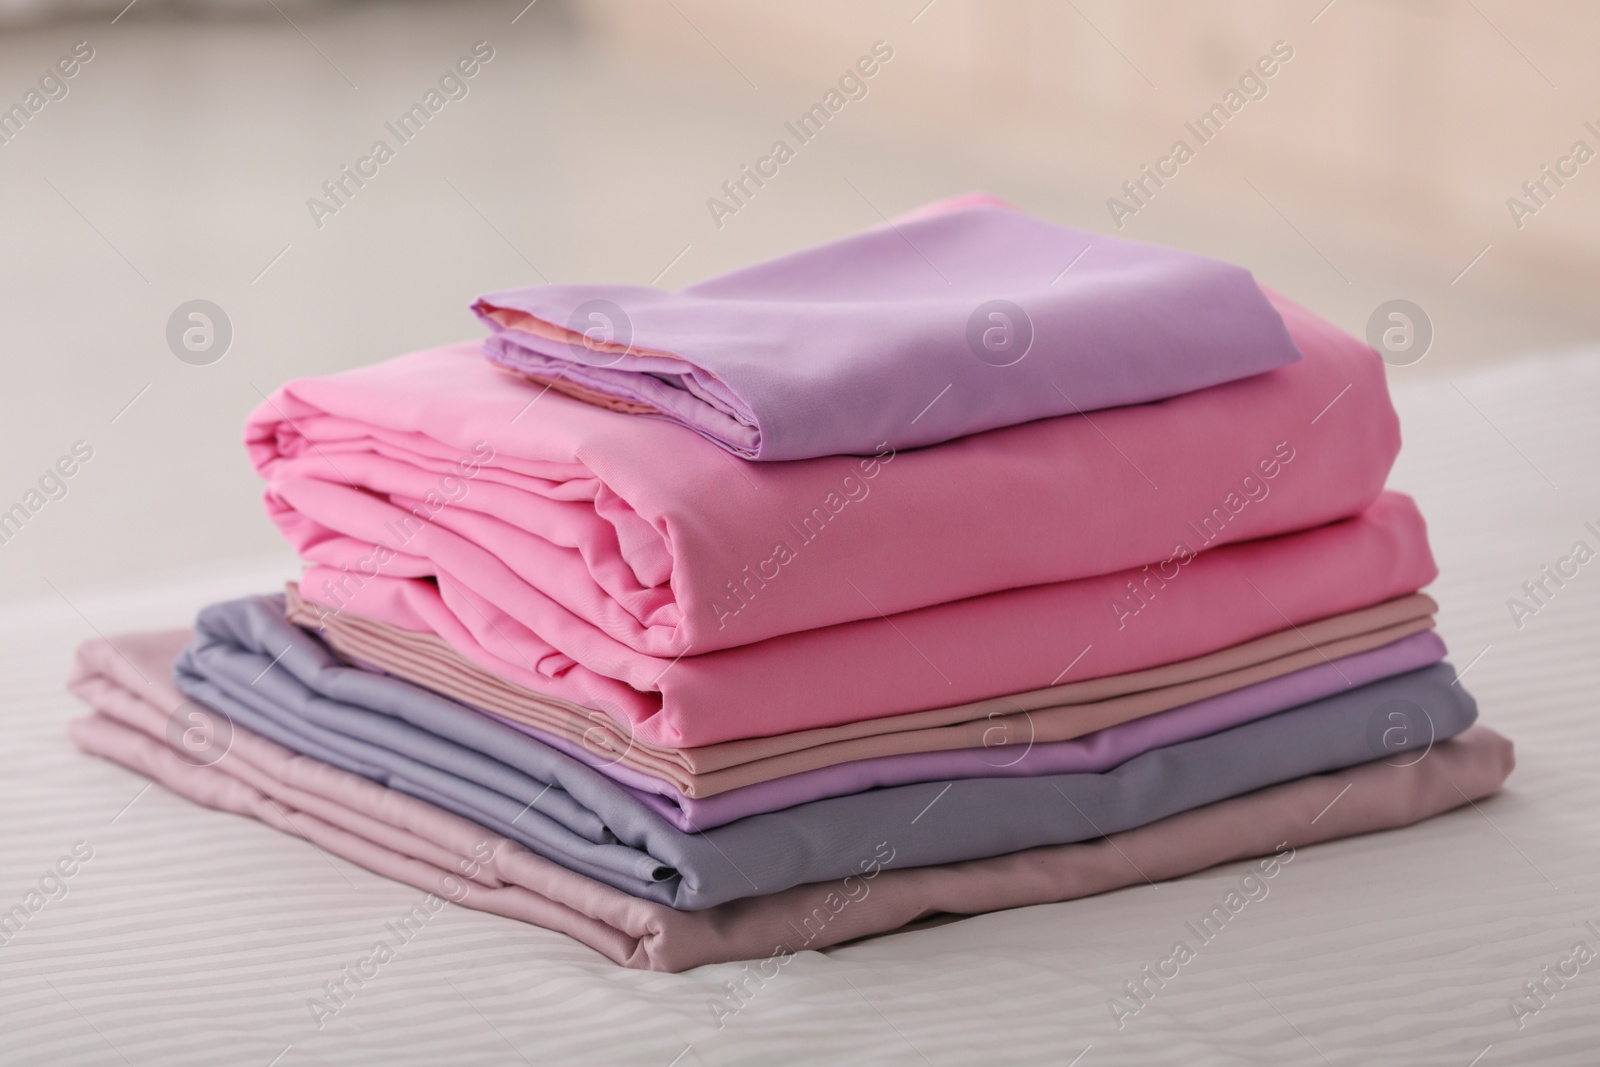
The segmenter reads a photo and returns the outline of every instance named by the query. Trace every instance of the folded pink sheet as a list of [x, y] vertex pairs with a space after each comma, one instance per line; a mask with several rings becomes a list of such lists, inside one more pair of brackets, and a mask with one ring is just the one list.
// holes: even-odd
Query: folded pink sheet
[[245, 437], [273, 519], [304, 558], [328, 568], [307, 576], [301, 591], [329, 608], [385, 617], [400, 594], [380, 590], [398, 580], [444, 592], [434, 604], [484, 641], [492, 622], [529, 633], [519, 653], [538, 674], [556, 676], [575, 663], [646, 690], [670, 662], [780, 636], [1020, 588], [1101, 575], [1338, 520], [1366, 508], [1380, 491], [1400, 441], [1381, 362], [1366, 345], [1287, 300], [1272, 298], [1304, 359], [1273, 371], [1159, 402], [997, 429], [919, 451], [777, 463], [743, 463], [681, 425], [602, 410], [497, 370], [466, 344], [421, 352], [341, 374], [289, 382], [251, 414]]
[[[1497, 792], [1513, 767], [1511, 743], [1481, 725], [1433, 748], [1417, 762], [1378, 762], [1298, 780], [1186, 812], [1092, 842], [1036, 849], [980, 861], [896, 870], [892, 840], [859, 860], [860, 875], [690, 912], [645, 901], [585, 878], [429, 804], [289, 751], [238, 726], [226, 755], [208, 766], [182, 757], [166, 744], [168, 717], [183, 701], [164, 677], [139, 694], [99, 676], [75, 688], [99, 713], [72, 722], [71, 735], [83, 750], [116, 761], [203, 805], [252, 817], [379, 873], [463, 905], [562, 931], [624, 966], [669, 971], [746, 958], [785, 962], [792, 954], [895, 930], [938, 915], [964, 915], [1062, 901], [1195, 872], [1224, 862], [1299, 849], [1318, 842], [1403, 826]], [[118, 638], [124, 653], [150, 663], [169, 661], [181, 633]]]
[[[1422, 518], [1409, 498], [1387, 492], [1359, 516], [1299, 533], [1215, 548], [1179, 564], [1020, 589], [781, 637], [705, 655], [666, 658], [645, 656], [615, 644], [591, 665], [563, 660], [538, 635], [460, 586], [381, 576], [368, 579], [359, 600], [359, 613], [414, 631], [435, 633], [479, 666], [526, 687], [623, 721], [635, 737], [666, 747], [690, 747], [817, 728], [971, 702], [1157, 666], [1216, 651], [1272, 632], [1413, 593], [1436, 576]], [[327, 571], [313, 567], [306, 580], [316, 584]]]
[[[1034, 744], [1059, 742], [1376, 649], [1432, 629], [1436, 603], [1421, 593], [1287, 629], [1207, 655], [1138, 671], [943, 708], [813, 730], [686, 749], [663, 748], [630, 736], [625, 723], [523, 688], [477, 666], [434, 635], [416, 633], [348, 612], [328, 616], [320, 631], [324, 641], [352, 661], [414, 683], [519, 725], [545, 732], [608, 764], [663, 780], [684, 797], [706, 798], [739, 788], [854, 761], [967, 748], [995, 749], [993, 763], [1007, 763]], [[286, 617], [310, 629], [317, 629], [318, 614], [289, 585]]]

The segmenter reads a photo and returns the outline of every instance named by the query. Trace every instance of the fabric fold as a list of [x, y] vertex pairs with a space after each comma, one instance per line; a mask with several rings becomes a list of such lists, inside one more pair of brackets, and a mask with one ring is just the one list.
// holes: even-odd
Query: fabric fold
[[534, 631], [450, 580], [435, 584], [380, 576], [368, 579], [352, 610], [417, 632], [433, 632], [484, 669], [534, 690], [601, 712], [651, 744], [680, 748], [829, 727], [1049, 688], [1069, 680], [1105, 677], [1199, 656], [1280, 630], [1414, 593], [1437, 575], [1422, 519], [1410, 498], [1387, 492], [1359, 516], [1301, 532], [1211, 549], [1179, 563], [1014, 590], [785, 636], [714, 653], [668, 658], [642, 656], [612, 642], [594, 666], [569, 662], [561, 670], [545, 670], [548, 648]]
[[[1045, 742], [1017, 736], [1008, 744], [992, 743], [950, 750], [863, 759], [781, 777], [703, 797], [687, 797], [662, 780], [636, 774], [623, 775], [580, 747], [555, 738], [535, 736], [646, 795], [645, 800], [681, 829], [705, 829], [822, 799], [914, 783], [1107, 771], [1145, 753], [1208, 735], [1387, 678], [1421, 669], [1443, 660], [1447, 650], [1436, 634], [1429, 632], [1405, 638], [1378, 649], [1322, 663], [1279, 678], [1133, 720], [1066, 741]], [[982, 728], [966, 732], [980, 742], [991, 740]]]
[[1065, 901], [1350, 836], [1405, 826], [1496, 793], [1513, 768], [1512, 744], [1482, 725], [1431, 749], [1420, 761], [1376, 761], [1328, 775], [1308, 777], [1184, 812], [1094, 841], [1036, 849], [967, 863], [909, 869], [884, 868], [895, 846], [887, 839], [840, 881], [809, 884], [696, 912], [679, 911], [629, 895], [584, 877], [440, 808], [290, 751], [239, 727], [226, 757], [210, 765], [185, 758], [162, 741], [172, 709], [101, 673], [78, 674], [73, 687], [98, 713], [74, 720], [68, 729], [80, 748], [127, 767], [202, 805], [251, 817], [384, 876], [460, 904], [567, 934], [620, 965], [668, 972], [742, 959], [786, 962], [790, 955], [901, 929], [931, 916], [956, 916]]
[[[676, 829], [636, 795], [584, 764], [506, 726], [412, 685], [345, 665], [313, 636], [283, 620], [281, 600], [258, 598], [213, 606], [200, 613], [196, 641], [177, 661], [176, 680], [194, 705], [214, 709], [226, 720], [293, 749], [439, 805], [591, 877], [639, 896], [688, 911], [845, 875], [849, 861], [892, 833], [898, 842], [897, 867], [955, 862], [1103, 835], [1279, 782], [1434, 744], [1467, 728], [1477, 713], [1447, 663], [1383, 680], [1220, 732], [1142, 754], [1107, 772], [905, 785], [821, 800], [690, 834]], [[107, 645], [90, 643], [74, 676], [128, 677], [129, 664]], [[1402, 713], [1406, 729], [1386, 729], [1382, 717]], [[162, 677], [162, 664], [151, 664], [143, 675]]]
[[1331, 523], [1358, 513], [1377, 498], [1400, 444], [1381, 361], [1365, 344], [1281, 297], [1272, 300], [1304, 358], [1262, 374], [1153, 403], [1040, 420], [908, 452], [892, 442], [864, 458], [830, 457], [782, 463], [741, 463], [682, 426], [609, 412], [517, 379], [487, 364], [467, 345], [448, 346], [329, 376], [291, 381], [258, 406], [245, 427], [251, 462], [266, 481], [267, 511], [302, 558], [321, 567], [302, 582], [302, 593], [326, 608], [382, 616], [390, 598], [376, 579], [444, 593], [433, 607], [455, 615], [454, 627], [482, 632], [491, 620], [529, 631], [519, 650], [534, 673], [558, 676], [575, 662], [644, 690], [667, 663], [786, 635], [1015, 590], [1159, 565], [1168, 573], [1205, 550]]
[[414, 632], [349, 612], [326, 617], [305, 603], [292, 582], [286, 590], [287, 619], [316, 632], [332, 648], [353, 662], [414, 683], [534, 733], [546, 741], [561, 739], [571, 755], [661, 779], [687, 798], [706, 798], [734, 789], [858, 760], [968, 748], [1011, 749], [992, 755], [997, 765], [1009, 761], [1024, 745], [1065, 741], [1136, 719], [1386, 646], [1432, 629], [1436, 603], [1420, 593], [1284, 629], [1219, 651], [1168, 664], [964, 704], [694, 748], [662, 747], [631, 734], [625, 721], [523, 687], [477, 666], [435, 635]]
[[544, 285], [481, 296], [472, 307], [491, 332], [482, 349], [491, 361], [565, 394], [618, 411], [665, 418], [748, 460], [792, 460], [917, 447], [1029, 421], [1163, 399], [1274, 369], [1300, 357], [1279, 316], [1245, 269], [1179, 250], [1060, 227], [1009, 209], [977, 206], [931, 212], [702, 281], [675, 293], [637, 285]]

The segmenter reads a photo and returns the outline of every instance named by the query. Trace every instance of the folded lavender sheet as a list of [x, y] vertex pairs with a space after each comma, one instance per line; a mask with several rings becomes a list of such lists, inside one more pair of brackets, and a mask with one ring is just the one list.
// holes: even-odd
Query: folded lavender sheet
[[922, 446], [1036, 419], [1159, 400], [1274, 369], [1301, 358], [1280, 317], [1245, 269], [1171, 248], [1072, 230], [996, 206], [935, 211], [711, 278], [676, 292], [626, 285], [544, 285], [481, 296], [473, 308], [492, 332], [483, 349], [488, 358], [543, 385], [612, 410], [663, 418], [687, 427], [742, 458], [792, 460]]

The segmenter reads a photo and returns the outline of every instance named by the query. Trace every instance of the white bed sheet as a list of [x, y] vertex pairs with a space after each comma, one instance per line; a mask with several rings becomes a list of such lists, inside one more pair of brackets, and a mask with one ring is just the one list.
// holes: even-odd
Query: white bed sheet
[[[998, 914], [797, 957], [719, 1030], [710, 1007], [742, 969], [732, 964], [675, 976], [625, 971], [560, 935], [448, 906], [319, 1029], [307, 1002], [370, 948], [421, 895], [247, 820], [196, 808], [122, 770], [74, 751], [63, 724], [82, 710], [60, 688], [74, 644], [93, 633], [183, 623], [205, 600], [275, 586], [288, 569], [256, 564], [132, 593], [93, 592], [51, 574], [64, 598], [0, 610], [0, 682], [9, 749], [0, 790], [0, 912], [14, 904], [79, 840], [94, 856], [0, 952], [0, 1062], [97, 1064], [596, 1063], [671, 1065], [793, 1062], [1142, 1064], [1259, 1063], [1496, 1065], [1600, 1062], [1600, 958], [1518, 1025], [1509, 1003], [1582, 942], [1599, 949], [1600, 885], [1600, 727], [1591, 698], [1600, 682], [1600, 561], [1586, 566], [1519, 630], [1506, 602], [1581, 538], [1600, 549], [1600, 467], [1600, 353], [1540, 359], [1448, 379], [1396, 373], [1407, 444], [1393, 484], [1416, 494], [1430, 520], [1440, 565], [1441, 628], [1491, 724], [1517, 741], [1520, 765], [1503, 796], [1413, 829], [1308, 849], [1119, 1032], [1107, 1002], [1226, 893], [1244, 865], [1083, 901]], [[1338, 441], [1309, 424], [1296, 449], [1338, 448]]]

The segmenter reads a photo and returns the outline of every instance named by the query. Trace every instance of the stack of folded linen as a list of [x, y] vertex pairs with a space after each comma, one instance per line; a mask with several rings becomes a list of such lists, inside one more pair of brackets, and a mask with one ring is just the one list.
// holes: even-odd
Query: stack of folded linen
[[84, 645], [70, 684], [98, 713], [73, 725], [76, 741], [202, 803], [254, 816], [380, 872], [462, 903], [569, 933], [625, 965], [666, 969], [817, 948], [927, 919], [1057, 901], [1321, 840], [1407, 824], [1497, 790], [1511, 769], [1510, 744], [1482, 726], [1433, 629], [1432, 556], [1414, 503], [1382, 488], [1400, 443], [1381, 362], [1369, 348], [1225, 263], [1059, 228], [993, 204], [966, 202], [670, 293], [628, 286], [547, 286], [484, 297], [474, 306], [492, 336], [284, 387], [251, 415], [245, 437], [273, 518], [308, 566], [287, 592], [211, 606], [189, 631]]

